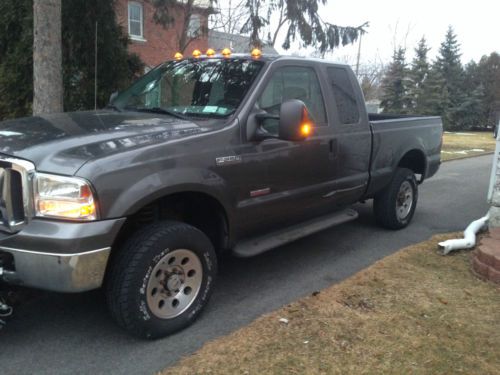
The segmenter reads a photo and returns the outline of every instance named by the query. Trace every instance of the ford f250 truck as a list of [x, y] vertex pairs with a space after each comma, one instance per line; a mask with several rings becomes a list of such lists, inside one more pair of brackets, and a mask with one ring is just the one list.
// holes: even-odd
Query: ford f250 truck
[[315, 232], [357, 218], [357, 213], [349, 207], [356, 202], [372, 199], [376, 221], [388, 229], [405, 228], [412, 219], [417, 203], [419, 184], [436, 173], [440, 164], [442, 125], [439, 117], [411, 117], [367, 114], [362, 93], [351, 68], [319, 60], [254, 54], [202, 56], [168, 61], [158, 66], [117, 96], [105, 110], [44, 115], [0, 122], [0, 277], [4, 282], [59, 292], [80, 292], [103, 287], [112, 316], [123, 327], [139, 337], [154, 338], [165, 336], [192, 323], [206, 305], [217, 277], [217, 258], [226, 251], [246, 258]]

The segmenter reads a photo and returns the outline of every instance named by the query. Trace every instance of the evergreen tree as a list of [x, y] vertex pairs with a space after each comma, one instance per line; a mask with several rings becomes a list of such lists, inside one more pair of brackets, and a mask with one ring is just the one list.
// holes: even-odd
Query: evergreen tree
[[32, 0], [1, 0], [0, 5], [0, 119], [11, 117], [19, 117], [31, 113], [33, 98], [33, 56], [32, 52], [33, 38], [33, 27]]
[[428, 104], [427, 102], [427, 98], [424, 94], [426, 82], [428, 77], [430, 68], [427, 56], [430, 49], [427, 45], [424, 37], [423, 36], [415, 50], [415, 56], [412, 62], [409, 74], [410, 83], [409, 92], [409, 99], [412, 113], [424, 113], [427, 109]]
[[281, 30], [286, 30], [285, 37], [282, 47], [286, 50], [290, 48], [292, 42], [297, 41], [303, 46], [313, 46], [322, 54], [336, 48], [340, 45], [344, 46], [355, 42], [366, 30], [368, 22], [356, 27], [334, 25], [324, 21], [320, 13], [320, 7], [326, 4], [328, 0], [245, 0], [244, 6], [247, 10], [247, 15], [242, 23], [241, 32], [250, 36], [250, 43], [257, 47], [267, 44], [275, 46], [277, 37]]
[[467, 127], [482, 127], [487, 125], [487, 117], [485, 87], [482, 81], [479, 66], [476, 62], [472, 61], [465, 66], [464, 73], [464, 92], [466, 97], [459, 110], [463, 117], [463, 124]]
[[444, 78], [434, 64], [429, 70], [424, 86], [422, 88], [422, 97], [425, 103], [418, 114], [426, 115], [439, 116], [445, 117], [445, 109], [449, 107], [449, 95], [447, 87], [446, 87]]
[[483, 56], [478, 65], [478, 76], [481, 83], [484, 87], [484, 98], [485, 120], [485, 125], [493, 126], [497, 124], [500, 119], [500, 54], [494, 52], [487, 56]]
[[384, 113], [407, 113], [411, 107], [411, 103], [408, 96], [408, 87], [409, 83], [408, 78], [408, 71], [405, 59], [405, 50], [401, 47], [394, 51], [393, 58], [382, 81], [382, 87], [383, 93], [381, 103]]
[[465, 125], [461, 123], [461, 115], [460, 110], [462, 103], [466, 100], [463, 90], [463, 82], [464, 71], [461, 62], [460, 46], [456, 36], [452, 27], [450, 26], [447, 31], [445, 38], [441, 45], [436, 63], [436, 68], [442, 77], [448, 93], [448, 102], [443, 106], [444, 110], [443, 116], [445, 129], [460, 129]]
[[[117, 23], [114, 8], [115, 0], [62, 0], [62, 43], [64, 99], [64, 109], [68, 111], [94, 108], [94, 46], [95, 22], [98, 21], [98, 106], [102, 108], [107, 102], [112, 91], [126, 87], [134, 76], [141, 70], [143, 66], [138, 57], [127, 52], [127, 37]], [[30, 115], [33, 99], [33, 0], [0, 0], [0, 120], [8, 118]]]
[[94, 107], [95, 29], [97, 21], [97, 41], [98, 55], [97, 64], [98, 68], [97, 75], [98, 88], [97, 99], [98, 108], [106, 105], [112, 92], [126, 88], [133, 76], [142, 70], [143, 66], [138, 56], [129, 54], [127, 50], [128, 38], [117, 23], [114, 7], [115, 0], [64, 0], [62, 9], [63, 29], [63, 53], [65, 105], [65, 110], [75, 110], [90, 109]]
[[480, 84], [471, 92], [466, 96], [464, 101], [461, 104], [457, 111], [461, 116], [461, 123], [463, 128], [472, 128], [478, 127], [484, 124], [485, 119], [484, 96], [485, 98], [484, 86]]

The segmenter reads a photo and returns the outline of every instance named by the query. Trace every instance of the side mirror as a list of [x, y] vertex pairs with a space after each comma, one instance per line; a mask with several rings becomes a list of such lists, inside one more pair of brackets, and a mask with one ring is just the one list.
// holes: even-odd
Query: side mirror
[[313, 128], [313, 124], [306, 106], [302, 101], [295, 99], [291, 99], [282, 103], [280, 108], [279, 131], [279, 138], [282, 139], [292, 141], [302, 141], [312, 135]]

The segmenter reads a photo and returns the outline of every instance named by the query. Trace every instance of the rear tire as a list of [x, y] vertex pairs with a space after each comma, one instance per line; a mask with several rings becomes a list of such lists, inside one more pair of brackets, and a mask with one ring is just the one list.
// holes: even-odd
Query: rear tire
[[142, 229], [130, 237], [112, 260], [106, 280], [106, 296], [110, 313], [119, 325], [134, 335], [142, 338], [155, 339], [171, 334], [193, 323], [207, 303], [212, 291], [217, 272], [217, 261], [215, 252], [211, 243], [204, 233], [189, 225], [178, 222], [159, 222]]
[[418, 198], [418, 187], [414, 173], [410, 169], [404, 168], [397, 168], [397, 169], [390, 184], [380, 193], [374, 199], [374, 210], [375, 218], [378, 224], [385, 228], [396, 230], [404, 228], [409, 225], [414, 215]]

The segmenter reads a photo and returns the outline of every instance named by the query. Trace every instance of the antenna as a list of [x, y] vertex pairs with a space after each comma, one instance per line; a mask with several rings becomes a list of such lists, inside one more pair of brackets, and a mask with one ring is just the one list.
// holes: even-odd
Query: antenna
[[95, 27], [95, 64], [94, 68], [95, 68], [94, 74], [95, 76], [94, 95], [94, 109], [96, 112], [97, 108], [97, 91], [98, 85], [97, 74], [98, 68], [97, 70], [98, 58], [98, 46], [97, 42], [98, 32], [98, 23], [96, 20]]

